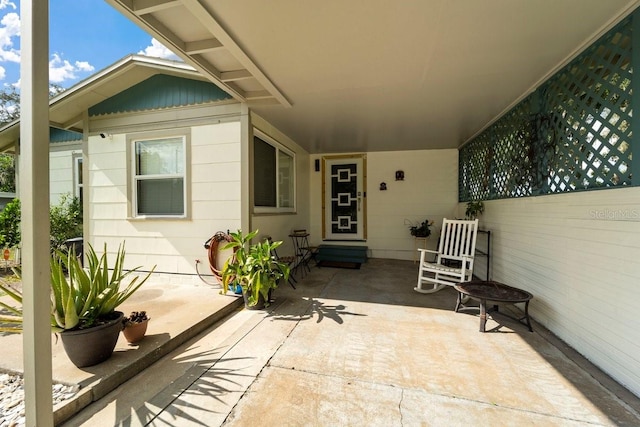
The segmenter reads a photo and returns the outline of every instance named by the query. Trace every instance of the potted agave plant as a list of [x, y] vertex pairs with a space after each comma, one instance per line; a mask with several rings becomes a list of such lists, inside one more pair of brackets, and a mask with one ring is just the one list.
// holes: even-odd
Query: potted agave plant
[[76, 366], [83, 367], [94, 365], [108, 359], [112, 353], [123, 325], [124, 314], [115, 309], [129, 298], [150, 276], [155, 269], [155, 265], [144, 277], [136, 276], [125, 284], [126, 280], [137, 272], [141, 266], [125, 272], [123, 267], [125, 256], [124, 243], [119, 246], [114, 266], [110, 269], [107, 257], [107, 247], [105, 243], [103, 254], [99, 258], [92, 246], [88, 244], [87, 259], [87, 267], [84, 269], [74, 250], [66, 252], [56, 250], [51, 259], [52, 309], [52, 327], [55, 332], [59, 332], [67, 355]]
[[[21, 333], [23, 320], [21, 307], [22, 305], [22, 293], [17, 289], [13, 287], [10, 283], [0, 280], [0, 291], [18, 303], [18, 306], [11, 305], [0, 300], [0, 307], [10, 314], [0, 314], [0, 332], [15, 333]], [[16, 277], [19, 279], [20, 275], [19, 270], [12, 268]]]
[[[123, 328], [123, 313], [115, 309], [127, 299], [153, 274], [155, 267], [142, 278], [136, 275], [126, 284], [128, 277], [135, 274], [141, 267], [126, 271], [123, 269], [125, 254], [124, 243], [119, 247], [114, 266], [110, 269], [107, 257], [107, 247], [105, 243], [103, 254], [99, 258], [92, 246], [88, 244], [87, 259], [88, 266], [84, 268], [73, 249], [67, 252], [58, 250], [53, 253], [50, 261], [51, 271], [51, 321], [52, 331], [60, 334], [67, 357], [78, 367], [85, 367], [94, 365], [106, 360], [112, 355], [120, 332]], [[0, 317], [0, 321], [7, 324], [5, 331], [21, 332], [22, 310], [0, 302], [1, 306], [13, 313]], [[0, 288], [17, 302], [22, 303], [22, 293], [0, 282]]]
[[258, 234], [258, 229], [243, 236], [242, 230], [235, 233], [230, 233], [232, 240], [222, 249], [234, 249], [234, 254], [224, 264], [222, 277], [223, 293], [227, 293], [229, 289], [233, 290], [238, 286], [242, 289], [242, 293], [245, 300], [245, 306], [250, 309], [260, 309], [269, 305], [271, 291], [276, 288], [281, 279], [287, 280], [290, 272], [289, 266], [277, 260], [273, 255], [273, 250], [282, 245], [281, 241], [272, 242], [268, 240], [250, 245], [250, 241]]

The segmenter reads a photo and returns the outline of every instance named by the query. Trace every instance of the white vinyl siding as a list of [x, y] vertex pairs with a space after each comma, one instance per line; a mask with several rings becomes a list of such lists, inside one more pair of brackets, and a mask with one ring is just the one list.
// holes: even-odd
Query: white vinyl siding
[[50, 156], [50, 202], [53, 206], [59, 203], [63, 195], [75, 195], [75, 178], [74, 173], [75, 157], [80, 151], [71, 149], [63, 150], [58, 149], [57, 151], [51, 151]]
[[[530, 291], [534, 296], [529, 309], [534, 320], [542, 324], [634, 393], [640, 396], [640, 319], [631, 307], [636, 296], [640, 272], [640, 188], [622, 188], [609, 190], [492, 201], [485, 201], [485, 212], [480, 218], [481, 227], [492, 231], [492, 279]], [[464, 212], [464, 203], [459, 209]]]
[[[175, 126], [142, 133], [126, 127], [136, 116], [127, 116], [123, 121], [122, 129], [117, 131], [120, 122], [112, 121], [111, 136], [107, 141], [96, 135], [89, 137], [89, 159], [85, 181], [84, 197], [88, 199], [85, 220], [90, 222], [90, 243], [99, 248], [106, 242], [111, 250], [115, 251], [120, 243], [126, 241], [127, 258], [125, 268], [143, 266], [147, 269], [157, 264], [154, 280], [165, 273], [182, 275], [180, 280], [198, 282], [195, 272], [195, 259], [202, 259], [206, 264], [206, 252], [202, 243], [218, 231], [235, 230], [241, 227], [241, 122], [226, 114], [222, 118], [223, 122], [217, 123], [216, 112], [228, 113], [232, 106], [226, 105], [219, 108], [208, 108], [211, 117], [206, 120], [213, 123], [182, 127]], [[133, 142], [137, 140], [150, 140], [182, 136], [186, 138], [187, 152], [185, 166], [187, 217], [178, 219], [170, 216], [160, 216], [136, 218], [133, 214], [133, 176], [135, 169]]]

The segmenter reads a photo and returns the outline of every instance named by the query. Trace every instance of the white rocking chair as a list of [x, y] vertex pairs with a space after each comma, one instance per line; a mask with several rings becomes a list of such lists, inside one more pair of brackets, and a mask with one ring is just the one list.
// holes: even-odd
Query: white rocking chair
[[[419, 249], [420, 255], [419, 273], [417, 286], [414, 290], [421, 293], [434, 293], [447, 286], [452, 286], [458, 283], [472, 280], [478, 224], [478, 220], [449, 220], [444, 218], [437, 251], [425, 249]], [[427, 254], [435, 254], [435, 262], [430, 262], [426, 260]], [[425, 283], [431, 287], [424, 288]]]

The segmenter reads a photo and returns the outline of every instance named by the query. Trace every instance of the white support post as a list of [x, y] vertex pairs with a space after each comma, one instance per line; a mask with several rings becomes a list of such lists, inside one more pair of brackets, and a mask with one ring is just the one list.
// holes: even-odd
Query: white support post
[[245, 102], [241, 106], [241, 114], [240, 118], [241, 126], [241, 141], [240, 145], [241, 157], [241, 222], [241, 230], [246, 234], [252, 230], [252, 224], [251, 205], [250, 203], [253, 199], [253, 194], [250, 192], [253, 187], [250, 182], [251, 172], [253, 165], [252, 159], [253, 147], [253, 140], [251, 137], [253, 134], [251, 119], [251, 113]]
[[53, 425], [50, 306], [49, 243], [49, 76], [48, 70], [49, 30], [49, 6], [47, 0], [22, 0], [21, 5], [21, 95], [20, 180], [22, 239], [22, 267], [24, 323], [23, 338], [26, 417], [26, 426], [48, 427]]

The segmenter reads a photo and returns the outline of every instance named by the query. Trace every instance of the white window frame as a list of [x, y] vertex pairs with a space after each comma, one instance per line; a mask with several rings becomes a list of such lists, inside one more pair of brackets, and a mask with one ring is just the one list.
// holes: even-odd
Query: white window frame
[[[82, 203], [84, 196], [84, 189], [83, 180], [80, 178], [84, 179], [84, 175], [82, 170], [83, 164], [83, 155], [74, 155], [73, 158], [73, 168], [74, 192], [74, 197], [77, 197], [80, 201]], [[82, 198], [80, 197], [82, 193]]]
[[297, 172], [296, 156], [294, 152], [263, 132], [254, 128], [253, 133], [253, 138], [251, 139], [252, 155], [252, 170], [251, 168], [252, 183], [255, 192], [255, 186], [253, 182], [255, 178], [255, 167], [254, 144], [254, 138], [256, 137], [274, 148], [276, 151], [275, 160], [276, 158], [276, 174], [278, 174], [279, 168], [279, 152], [281, 151], [292, 158], [292, 177], [293, 183], [292, 187], [293, 197], [293, 206], [289, 207], [280, 207], [280, 177], [276, 175], [276, 207], [255, 206], [255, 196], [252, 201], [253, 209], [254, 213], [266, 213], [270, 214], [279, 213], [295, 213], [297, 204]]
[[[152, 136], [133, 136], [128, 138], [130, 148], [129, 152], [130, 156], [130, 172], [131, 181], [130, 195], [131, 205], [130, 217], [136, 219], [183, 219], [188, 218], [189, 194], [188, 196], [189, 136], [183, 133], [177, 134], [156, 134]], [[147, 214], [138, 212], [138, 181], [142, 180], [163, 179], [169, 178], [181, 178], [183, 182], [183, 213], [174, 215], [168, 214]], [[165, 139], [180, 139], [182, 143], [182, 156], [184, 160], [183, 173], [146, 175], [137, 175], [137, 143]]]

